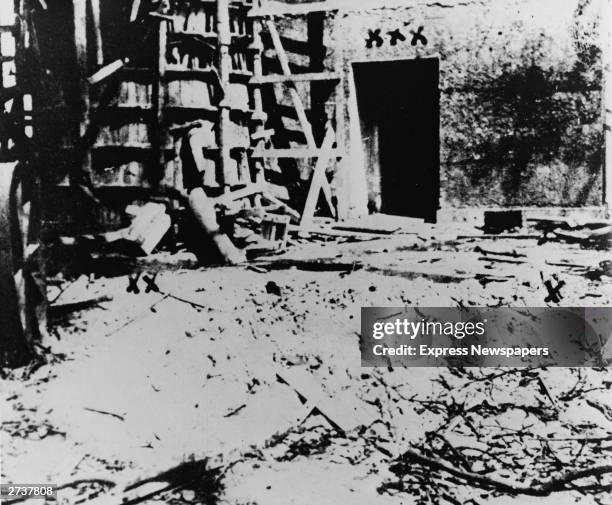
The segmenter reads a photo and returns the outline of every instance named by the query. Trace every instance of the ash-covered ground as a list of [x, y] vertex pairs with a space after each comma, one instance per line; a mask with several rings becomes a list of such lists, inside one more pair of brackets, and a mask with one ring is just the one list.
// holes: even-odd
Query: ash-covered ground
[[[311, 242], [294, 245], [285, 255], [232, 267], [198, 268], [188, 254], [160, 254], [139, 265], [159, 289], [146, 292], [142, 278], [140, 293], [127, 292], [128, 275], [118, 271], [78, 278], [60, 296], [64, 304], [84, 299], [99, 299], [99, 304], [76, 312], [55, 310], [44, 361], [5, 373], [2, 414], [2, 481], [60, 484], [59, 500], [68, 504], [94, 499], [117, 504], [127, 497], [170, 503], [224, 503], [232, 505], [470, 503], [610, 503], [610, 471], [588, 471], [612, 463], [612, 374], [605, 368], [494, 369], [404, 368], [361, 368], [359, 346], [361, 306], [610, 306], [612, 299], [609, 252], [558, 242], [538, 243], [536, 239], [459, 239], [456, 227], [429, 226], [416, 233], [399, 233], [364, 242]], [[564, 280], [560, 303], [546, 302], [545, 279]], [[187, 461], [194, 467], [153, 479], [147, 485], [123, 492], [128, 484], [153, 477]]]

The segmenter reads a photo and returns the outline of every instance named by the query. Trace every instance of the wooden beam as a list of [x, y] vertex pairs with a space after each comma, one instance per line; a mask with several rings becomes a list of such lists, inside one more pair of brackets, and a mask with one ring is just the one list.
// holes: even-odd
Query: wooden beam
[[[77, 107], [79, 120], [78, 133], [79, 138], [84, 138], [88, 131], [90, 106], [90, 96], [88, 79], [87, 20], [87, 0], [73, 0], [73, 23], [75, 50], [78, 78], [78, 103]], [[80, 180], [83, 173], [91, 175], [92, 158], [90, 149], [84, 149], [83, 157], [78, 178]], [[79, 181], [79, 185], [83, 182]]]
[[231, 63], [230, 52], [231, 36], [229, 10], [229, 0], [217, 0], [217, 18], [218, 64], [220, 83], [224, 96], [219, 105], [219, 113], [218, 140], [220, 151], [219, 161], [220, 165], [220, 171], [223, 177], [223, 183], [226, 192], [229, 191], [229, 187], [237, 182], [237, 174], [231, 171], [232, 162], [230, 150], [231, 134], [230, 106], [228, 93], [230, 83]]
[[[198, 68], [188, 68], [179, 64], [169, 64], [166, 68], [166, 76], [168, 80], [189, 80], [187, 79], [201, 80], [207, 82], [212, 82], [219, 81], [219, 75], [214, 69]], [[251, 73], [247, 71], [230, 70], [229, 75], [229, 83], [246, 83], [251, 77]]]
[[[315, 73], [326, 73], [325, 60], [327, 52], [325, 46], [325, 15], [319, 12], [307, 14], [307, 42], [309, 61], [309, 71]], [[326, 112], [326, 103], [329, 96], [330, 88], [330, 81], [313, 80], [309, 82], [311, 110], [310, 116], [314, 134], [317, 139], [323, 139], [328, 118]], [[333, 89], [338, 88], [334, 84]], [[331, 82], [335, 84], [335, 80]]]
[[140, 8], [141, 0], [133, 0], [130, 13], [130, 19], [129, 17], [130, 22], [134, 22], [137, 20]]
[[85, 133], [87, 124], [89, 104], [88, 70], [87, 49], [87, 0], [73, 0], [73, 7], [74, 35], [77, 69], [79, 80], [79, 103], [80, 125], [79, 136]]
[[164, 108], [166, 104], [166, 87], [164, 79], [166, 72], [167, 63], [166, 56], [168, 25], [168, 21], [162, 20], [158, 23], [157, 54], [157, 60], [156, 77], [153, 84], [153, 91], [152, 102], [155, 120], [151, 133], [151, 140], [156, 151], [156, 158], [159, 165], [159, 171], [149, 180], [157, 182], [163, 179], [165, 170], [165, 159], [163, 147], [165, 143], [165, 137], [162, 125], [164, 121]]
[[351, 238], [361, 240], [373, 240], [385, 238], [385, 236], [377, 233], [359, 232], [332, 229], [314, 225], [305, 227], [299, 226], [291, 226], [289, 231], [301, 234], [302, 233], [315, 234], [333, 237], [340, 237]]
[[315, 72], [311, 73], [306, 73], [286, 75], [276, 74], [271, 74], [259, 76], [255, 76], [249, 80], [249, 84], [254, 85], [262, 85], [278, 83], [297, 82], [328, 81], [337, 81], [341, 80], [340, 74], [333, 72]]
[[253, 140], [258, 140], [267, 139], [275, 134], [275, 130], [273, 129], [269, 129], [265, 130], [261, 129], [258, 128], [251, 136], [252, 141]]
[[[256, 88], [253, 90], [254, 112], [252, 118], [256, 123], [256, 131], [251, 137], [255, 142], [255, 149], [261, 151], [265, 149], [266, 141], [274, 134], [274, 130], [265, 130], [265, 123], [267, 116], [263, 107], [263, 97], [261, 88]], [[253, 20], [253, 42], [250, 47], [253, 51], [253, 73], [256, 78], [261, 78], [263, 74], [262, 55], [264, 48], [261, 37], [262, 25], [260, 20]], [[265, 182], [265, 167], [262, 159], [255, 159], [255, 177], [256, 183], [260, 184]], [[257, 206], [261, 206], [261, 198], [259, 195], [255, 197], [254, 202]], [[266, 132], [273, 132], [267, 137]]]
[[87, 79], [90, 85], [95, 85], [108, 78], [114, 74], [122, 68], [128, 60], [117, 59], [113, 62], [108, 64], [101, 68]]
[[327, 154], [323, 153], [323, 149], [299, 148], [288, 148], [286, 149], [270, 149], [259, 151], [254, 151], [251, 156], [253, 158], [318, 158], [322, 156], [327, 155], [331, 158], [341, 157], [343, 154], [339, 149], [330, 149]]
[[93, 26], [94, 33], [96, 45], [96, 62], [98, 66], [104, 65], [103, 41], [102, 36], [101, 25], [100, 0], [90, 0], [91, 6]]
[[335, 210], [331, 201], [331, 190], [327, 181], [326, 170], [328, 164], [332, 158], [332, 147], [335, 140], [335, 136], [332, 129], [328, 127], [321, 149], [321, 153], [318, 159], [313, 172], [311, 183], [300, 223], [301, 226], [308, 226], [312, 221], [321, 190], [323, 191], [332, 214], [335, 214]]

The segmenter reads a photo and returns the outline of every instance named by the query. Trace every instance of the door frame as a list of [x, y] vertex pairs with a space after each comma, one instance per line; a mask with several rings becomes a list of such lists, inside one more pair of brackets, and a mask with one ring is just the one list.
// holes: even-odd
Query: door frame
[[440, 208], [441, 173], [440, 148], [442, 127], [440, 109], [440, 71], [442, 59], [439, 51], [434, 51], [418, 57], [359, 58], [349, 60], [347, 69], [348, 101], [347, 107], [348, 111], [348, 127], [349, 137], [348, 147], [351, 161], [350, 165], [356, 168], [350, 178], [354, 186], [359, 188], [363, 209], [361, 214], [368, 215], [367, 204], [368, 197], [367, 176], [367, 156], [362, 139], [363, 134], [361, 124], [357, 94], [358, 85], [354, 70], [356, 64], [407, 62], [429, 59], [437, 59], [438, 67], [438, 134], [437, 138], [438, 150], [438, 163], [432, 168], [435, 172], [432, 176], [437, 183], [432, 196], [434, 200], [432, 204], [432, 215], [424, 219], [429, 222], [436, 222], [436, 215]]

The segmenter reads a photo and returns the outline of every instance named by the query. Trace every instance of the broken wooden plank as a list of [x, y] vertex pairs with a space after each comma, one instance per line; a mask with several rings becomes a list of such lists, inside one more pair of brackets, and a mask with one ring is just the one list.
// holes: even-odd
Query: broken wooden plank
[[129, 59], [118, 59], [101, 68], [93, 74], [87, 79], [90, 85], [94, 85], [99, 83], [105, 80], [117, 72], [126, 65]]
[[213, 202], [218, 205], [228, 205], [232, 202], [251, 196], [262, 193], [266, 190], [266, 185], [260, 184], [250, 184], [244, 188], [237, 190], [225, 193], [217, 197], [212, 198]]
[[582, 228], [597, 228], [607, 226], [611, 224], [610, 220], [583, 217], [581, 218], [566, 218], [544, 217], [534, 217], [532, 218], [528, 218], [526, 221], [533, 224], [535, 228], [551, 231], [556, 228], [560, 228], [566, 230], [574, 230]]
[[491, 255], [511, 257], [513, 258], [526, 257], [526, 254], [519, 253], [515, 250], [509, 251], [511, 252], [505, 251], [496, 251], [488, 249], [485, 249], [479, 246], [474, 247], [474, 252], [482, 254], [486, 256]]
[[171, 218], [166, 212], [166, 207], [162, 204], [150, 202], [140, 207], [130, 226], [127, 230], [124, 238], [137, 244], [144, 253], [148, 255], [152, 252], [166, 234], [171, 225]]
[[504, 276], [485, 274], [476, 274], [475, 279], [479, 281], [479, 282], [483, 287], [490, 283], [495, 282], [501, 283], [506, 282], [515, 277], [511, 276]]
[[334, 229], [330, 228], [313, 226], [309, 227], [295, 226], [290, 226], [290, 232], [301, 234], [311, 234], [342, 238], [347, 238], [364, 241], [367, 240], [374, 240], [381, 239], [385, 236], [377, 233], [357, 232]]
[[286, 186], [278, 185], [270, 183], [267, 183], [266, 192], [271, 195], [282, 201], [286, 202], [290, 200], [289, 190]]
[[50, 317], [57, 316], [90, 308], [99, 304], [112, 301], [113, 297], [109, 295], [103, 295], [83, 300], [67, 302], [68, 303], [56, 303], [49, 305]]
[[553, 232], [556, 237], [571, 241], [577, 241], [582, 242], [593, 241], [603, 239], [609, 236], [612, 236], [612, 225], [608, 225], [599, 228], [570, 231], [566, 231], [556, 230]]
[[553, 262], [546, 260], [545, 264], [549, 266], [555, 266], [569, 268], [582, 269], [586, 270], [592, 267], [582, 264], [578, 264], [566, 261]]
[[360, 233], [365, 233], [375, 235], [390, 235], [400, 230], [400, 227], [386, 227], [388, 228], [380, 227], [365, 226], [351, 225], [347, 225], [340, 223], [332, 226], [332, 229], [340, 231], [344, 231]]
[[294, 268], [305, 271], [318, 272], [349, 272], [359, 270], [363, 268], [363, 264], [357, 261], [353, 262], [343, 262], [332, 259], [317, 259], [313, 260], [305, 259], [297, 259], [282, 258], [278, 259], [257, 261], [253, 264], [266, 267], [270, 270], [286, 270]]
[[481, 261], [487, 261], [493, 263], [498, 263], [519, 264], [523, 264], [526, 262], [524, 261], [519, 260], [504, 258], [499, 258], [488, 256], [482, 256], [478, 258]]
[[280, 369], [276, 371], [278, 379], [289, 386], [304, 399], [311, 413], [316, 410], [327, 419], [333, 427], [345, 433], [350, 431], [360, 426], [369, 426], [376, 418], [362, 406], [356, 397], [349, 399], [348, 394], [337, 395], [333, 398], [324, 392], [316, 378], [304, 368], [295, 366], [288, 369]]
[[93, 244], [115, 245], [124, 253], [132, 255], [151, 254], [171, 227], [171, 218], [166, 212], [166, 206], [159, 203], [149, 202], [142, 206], [128, 206], [125, 211], [133, 215], [132, 223], [128, 227], [95, 235], [84, 235], [79, 238], [81, 242], [89, 241]]

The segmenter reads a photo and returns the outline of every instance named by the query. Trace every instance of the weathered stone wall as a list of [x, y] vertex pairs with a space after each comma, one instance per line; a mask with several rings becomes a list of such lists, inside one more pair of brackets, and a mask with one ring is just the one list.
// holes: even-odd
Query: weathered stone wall
[[[364, 165], [351, 67], [353, 61], [438, 57], [440, 63], [441, 208], [473, 206], [584, 206], [601, 204], [603, 179], [603, 131], [601, 42], [599, 38], [601, 4], [599, 0], [492, 0], [394, 1], [361, 0], [344, 4], [367, 9], [344, 11], [337, 15], [329, 62], [340, 56], [345, 76], [346, 119], [351, 159], [342, 169], [351, 173], [339, 174], [347, 183], [350, 208], [363, 209], [366, 187]], [[379, 29], [384, 42], [379, 48], [376, 40], [367, 48], [368, 31]], [[397, 29], [407, 39], [392, 45], [389, 32]]]

